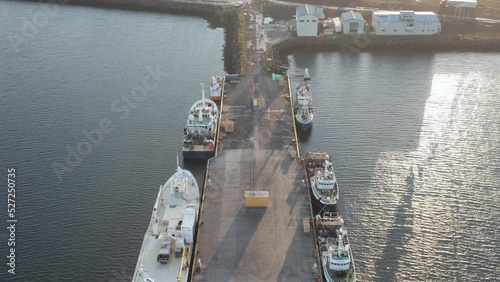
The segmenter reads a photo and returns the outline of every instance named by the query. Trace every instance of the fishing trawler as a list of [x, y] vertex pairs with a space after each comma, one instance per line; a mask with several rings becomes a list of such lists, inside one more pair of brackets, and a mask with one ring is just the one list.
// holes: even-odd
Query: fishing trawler
[[198, 184], [192, 173], [187, 170], [181, 169], [177, 159], [177, 170], [159, 190], [153, 210], [149, 226], [144, 238], [132, 282], [157, 282], [161, 281], [182, 282], [188, 281], [189, 265], [193, 251], [194, 238], [198, 215], [200, 200]]
[[218, 118], [219, 114], [217, 106], [214, 101], [205, 98], [204, 85], [202, 84], [202, 99], [198, 100], [190, 109], [186, 126], [184, 129], [183, 152], [183, 158], [208, 159], [214, 156], [215, 154], [217, 127]]
[[210, 86], [210, 99], [214, 101], [219, 101], [221, 100], [222, 90], [223, 78], [216, 74], [213, 75]]
[[302, 130], [306, 130], [311, 128], [313, 123], [313, 117], [314, 117], [312, 105], [312, 93], [309, 87], [306, 83], [300, 83], [296, 88], [296, 112], [295, 117], [296, 123], [300, 126]]
[[318, 233], [318, 244], [321, 260], [323, 276], [327, 282], [356, 282], [356, 272], [353, 257], [348, 238], [347, 231], [344, 226], [344, 220], [340, 215], [334, 212], [325, 212], [323, 216], [316, 215], [315, 220]]
[[312, 193], [311, 198], [314, 211], [320, 214], [324, 212], [335, 211], [339, 197], [339, 190], [337, 181], [330, 156], [328, 153], [319, 151], [315, 152], [308, 151], [305, 158], [307, 174], [310, 188]]

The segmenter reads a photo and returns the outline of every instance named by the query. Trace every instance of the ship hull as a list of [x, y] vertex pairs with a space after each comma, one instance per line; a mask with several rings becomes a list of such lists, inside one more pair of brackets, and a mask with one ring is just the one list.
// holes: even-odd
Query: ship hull
[[212, 91], [210, 97], [211, 100], [214, 101], [220, 101], [221, 99], [221, 92], [220, 90], [218, 91]]
[[313, 210], [314, 214], [321, 214], [321, 215], [325, 212], [336, 212], [337, 210], [337, 203], [333, 204], [327, 204], [320, 201], [315, 194], [314, 191], [311, 191], [311, 198]]
[[308, 130], [312, 128], [313, 123], [312, 119], [310, 122], [305, 123], [301, 121], [296, 118], [295, 119], [296, 123], [301, 130], [302, 131]]
[[186, 159], [209, 159], [215, 156], [215, 150], [211, 151], [183, 151], [183, 158]]
[[[155, 281], [166, 281], [176, 281], [187, 282], [189, 277], [189, 268], [184, 266], [190, 262], [193, 252], [194, 235], [197, 228], [198, 216], [200, 201], [199, 188], [194, 177], [190, 171], [179, 169], [160, 189], [152, 213], [149, 226], [145, 234], [132, 280], [132, 282]], [[171, 242], [171, 246], [179, 243], [179, 241], [184, 242], [185, 246], [180, 258], [176, 252], [175, 256], [172, 249], [169, 253], [170, 257], [165, 261], [159, 261], [160, 250], [164, 247], [164, 242], [170, 238], [175, 237], [180, 239]], [[182, 232], [178, 229], [174, 230], [169, 227], [169, 222], [179, 222], [188, 222], [185, 227], [182, 225]], [[181, 195], [175, 196], [173, 190], [179, 188], [179, 183], [184, 183], [180, 185], [180, 189], [185, 189]], [[172, 277], [178, 277], [178, 279], [168, 279]]]

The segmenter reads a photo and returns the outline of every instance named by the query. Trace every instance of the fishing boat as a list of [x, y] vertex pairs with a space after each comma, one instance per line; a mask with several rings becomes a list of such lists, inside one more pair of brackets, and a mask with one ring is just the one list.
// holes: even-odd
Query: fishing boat
[[313, 123], [314, 113], [313, 115], [312, 100], [312, 93], [309, 87], [306, 83], [300, 83], [296, 88], [296, 110], [295, 119], [298, 126], [300, 126], [303, 131], [311, 128]]
[[189, 159], [208, 159], [214, 156], [215, 154], [217, 127], [218, 118], [219, 114], [217, 106], [214, 101], [205, 98], [204, 87], [202, 83], [202, 98], [193, 104], [193, 105], [190, 109], [186, 126], [184, 129], [183, 152], [183, 157]]
[[303, 76], [304, 80], [310, 80], [311, 78], [308, 68], [306, 68], [305, 67]]
[[210, 86], [210, 99], [214, 101], [219, 101], [221, 100], [222, 90], [223, 78], [216, 74], [213, 75]]
[[315, 216], [318, 239], [318, 249], [320, 253], [322, 267], [322, 271], [325, 281], [330, 282], [356, 282], [356, 275], [355, 266], [346, 228], [344, 226], [344, 220], [340, 215], [334, 212], [325, 212], [323, 216], [317, 215]]
[[320, 214], [324, 212], [336, 211], [337, 205], [339, 198], [339, 189], [332, 162], [330, 156], [327, 152], [318, 151], [316, 152], [308, 151], [305, 158], [308, 181], [312, 193], [311, 198], [314, 211]]
[[132, 282], [157, 282], [161, 281], [184, 282], [188, 280], [189, 270], [189, 265], [193, 251], [194, 238], [200, 203], [199, 189], [195, 177], [187, 170], [181, 169], [177, 159], [177, 170], [159, 190], [153, 210], [149, 226], [143, 241]]

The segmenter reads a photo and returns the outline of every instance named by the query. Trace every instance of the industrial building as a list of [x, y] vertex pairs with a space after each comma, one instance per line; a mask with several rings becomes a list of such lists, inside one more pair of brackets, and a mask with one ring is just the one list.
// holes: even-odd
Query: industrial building
[[322, 7], [318, 7], [309, 5], [302, 5], [296, 7], [296, 16], [295, 18], [296, 22], [296, 26], [297, 36], [318, 36], [318, 26], [319, 20], [324, 18], [323, 9]]
[[373, 12], [372, 23], [373, 28], [376, 35], [390, 35], [394, 36], [403, 35], [431, 35], [441, 33], [441, 25], [438, 16], [432, 12], [396, 11], [384, 11], [382, 12]]
[[364, 33], [364, 28], [366, 24], [366, 22], [361, 14], [362, 13], [350, 11], [341, 14], [341, 21], [343, 34], [349, 34], [353, 35], [357, 34], [359, 35]]
[[477, 0], [441, 0], [440, 5], [439, 14], [444, 15], [450, 16], [456, 20], [475, 20], [476, 16]]

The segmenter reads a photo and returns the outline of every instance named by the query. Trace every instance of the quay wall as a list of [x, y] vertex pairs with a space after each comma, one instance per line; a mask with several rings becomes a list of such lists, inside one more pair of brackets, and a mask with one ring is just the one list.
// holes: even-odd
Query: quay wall
[[273, 46], [274, 58], [282, 58], [289, 54], [300, 52], [336, 51], [348, 53], [354, 53], [368, 51], [416, 51], [439, 52], [460, 52], [464, 51], [481, 52], [500, 52], [500, 39], [492, 39], [468, 37], [458, 35], [444, 36], [434, 36], [402, 37], [372, 36], [368, 35], [359, 37], [341, 36], [334, 37], [326, 37], [306, 38], [294, 37], [276, 44]]
[[164, 0], [40, 0], [13, 0], [24, 2], [36, 2], [42, 4], [55, 5], [64, 5], [87, 6], [101, 8], [152, 12], [201, 17], [207, 20], [211, 28], [221, 27], [225, 29], [225, 41], [223, 50], [224, 60], [224, 68], [227, 73], [240, 73], [242, 64], [241, 61], [241, 50], [244, 48], [238, 40], [238, 35], [244, 27], [240, 26], [239, 14], [239, 8], [228, 5], [219, 5], [200, 2], [187, 2]]

